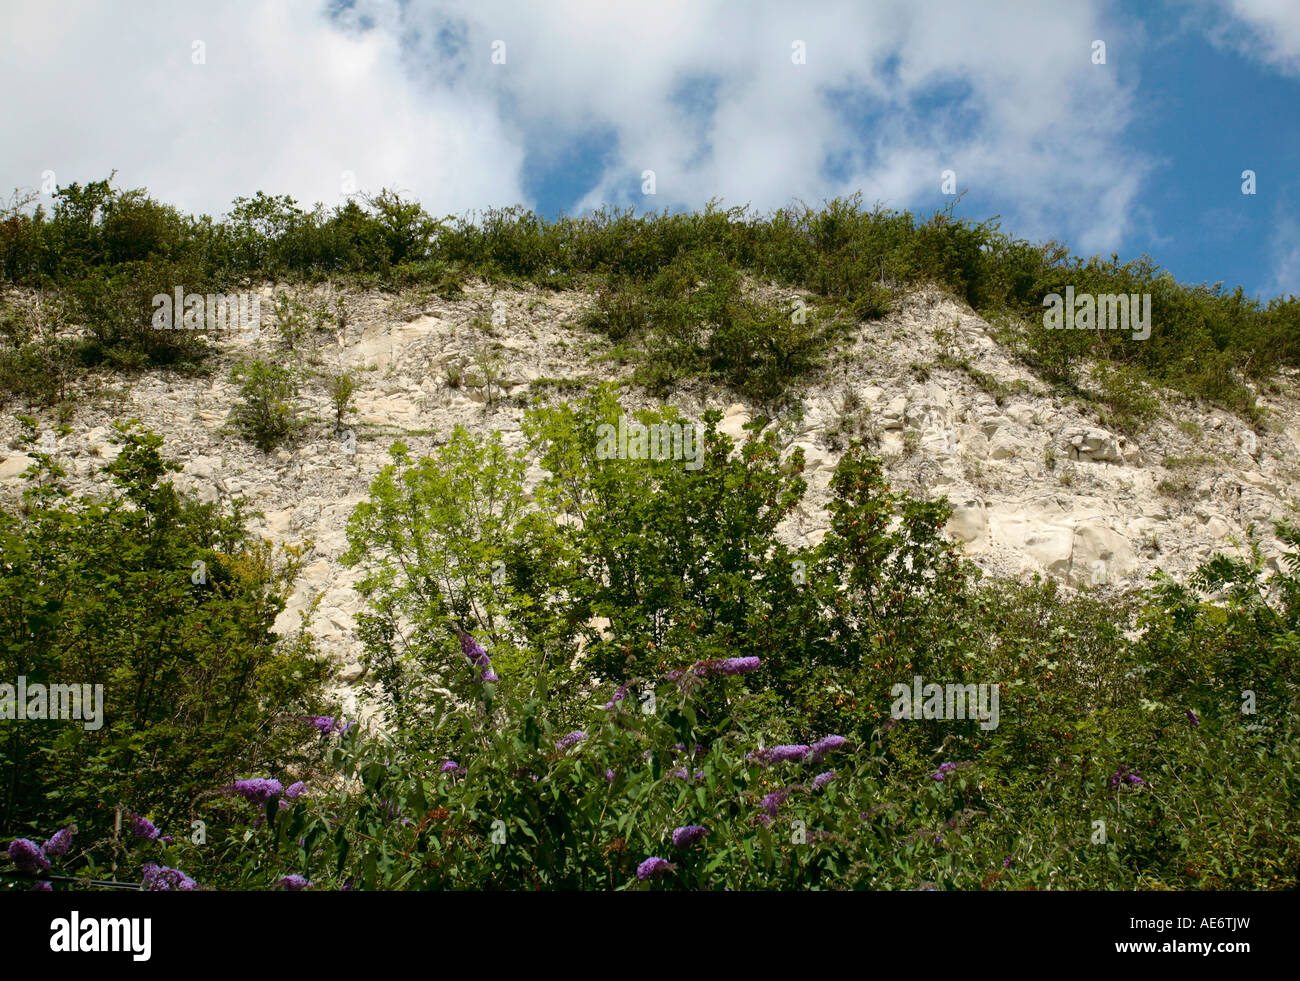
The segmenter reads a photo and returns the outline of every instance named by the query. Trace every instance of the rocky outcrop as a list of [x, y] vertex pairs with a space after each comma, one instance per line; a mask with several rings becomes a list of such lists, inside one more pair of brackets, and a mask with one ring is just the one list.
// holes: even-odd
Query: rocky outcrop
[[[936, 291], [922, 291], [881, 321], [864, 324], [823, 373], [798, 389], [802, 409], [773, 420], [788, 453], [802, 448], [809, 494], [779, 532], [787, 542], [816, 544], [829, 528], [824, 508], [831, 476], [849, 438], [865, 438], [884, 458], [893, 486], [918, 494], [948, 497], [954, 508], [946, 529], [983, 568], [1008, 575], [1046, 574], [1073, 585], [1123, 586], [1140, 582], [1157, 567], [1183, 574], [1218, 550], [1237, 550], [1251, 525], [1265, 534], [1300, 486], [1300, 400], [1294, 375], [1260, 398], [1268, 426], [1257, 429], [1221, 410], [1181, 403], [1136, 440], [1102, 426], [1080, 404], [1054, 394], [995, 343], [987, 325], [967, 307]], [[236, 335], [222, 338], [217, 370], [204, 379], [152, 374], [124, 381], [121, 398], [82, 401], [55, 453], [80, 493], [108, 485], [101, 467], [118, 452], [110, 439], [112, 420], [135, 417], [164, 436], [167, 452], [184, 465], [175, 484], [206, 501], [243, 497], [261, 514], [251, 527], [274, 542], [310, 542], [301, 579], [276, 629], [290, 631], [304, 613], [322, 645], [339, 659], [350, 685], [366, 681], [357, 657], [355, 572], [341, 565], [348, 518], [399, 436], [415, 454], [429, 453], [459, 424], [475, 432], [501, 431], [507, 446], [523, 446], [522, 417], [528, 402], [558, 385], [626, 379], [631, 369], [597, 357], [609, 346], [579, 326], [589, 296], [478, 286], [458, 301], [370, 294], [348, 298], [352, 314], [346, 331], [309, 340], [296, 355], [309, 380], [300, 397], [312, 422], [296, 446], [266, 456], [233, 435], [228, 414], [238, 398], [227, 365], [259, 344], [271, 351], [275, 332], [264, 328], [260, 342]], [[760, 410], [727, 394], [690, 386], [672, 399], [690, 417], [714, 407], [724, 413], [719, 429], [738, 442]], [[0, 501], [13, 502], [31, 459], [18, 448], [16, 420], [0, 416]], [[355, 373], [359, 386], [344, 438], [334, 433], [321, 376], [344, 369]], [[631, 387], [625, 399], [631, 409], [651, 402]], [[542, 473], [534, 464], [528, 478], [534, 485]]]

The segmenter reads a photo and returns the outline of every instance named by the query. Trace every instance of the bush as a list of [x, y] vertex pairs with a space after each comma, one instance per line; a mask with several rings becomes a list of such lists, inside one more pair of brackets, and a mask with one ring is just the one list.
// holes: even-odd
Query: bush
[[[457, 430], [435, 458], [412, 461], [401, 444], [348, 524], [349, 563], [362, 567], [362, 633], [393, 730], [381, 739], [324, 718], [314, 750], [283, 729], [255, 755], [218, 740], [210, 751], [231, 754], [225, 771], [198, 750], [146, 758], [184, 773], [187, 799], [201, 803], [216, 847], [169, 846], [158, 854], [215, 887], [312, 888], [702, 889], [1291, 889], [1300, 865], [1300, 741], [1296, 671], [1300, 649], [1300, 531], [1280, 524], [1284, 572], [1265, 578], [1262, 549], [1245, 561], [1216, 556], [1183, 585], [1166, 578], [1128, 600], [1103, 590], [1067, 594], [1053, 583], [980, 579], [942, 532], [948, 505], [891, 491], [877, 461], [853, 445], [832, 475], [828, 534], [814, 549], [774, 545], [773, 528], [803, 497], [799, 454], [783, 462], [771, 434], [749, 436], [737, 455], [706, 414], [703, 466], [598, 453], [602, 425], [623, 414], [609, 387], [529, 414], [522, 451]], [[55, 557], [127, 585], [139, 560], [145, 584], [184, 564], [176, 550], [140, 557], [122, 529], [178, 528], [176, 498], [157, 478], [167, 468], [147, 452], [129, 451], [113, 467], [134, 507], [109, 509], [126, 526], [101, 522], [104, 549], [83, 554], [42, 536], [80, 535], [64, 513], [4, 541], [14, 600], [0, 610], [31, 612], [8, 636], [37, 636], [39, 650], [64, 651], [45, 595], [65, 582]], [[122, 623], [89, 587], [79, 591], [103, 641], [144, 630], [145, 653], [182, 641], [208, 657], [209, 634], [184, 630], [199, 620], [255, 644], [198, 591], [138, 588], [148, 624]], [[995, 717], [898, 718], [893, 689], [924, 683], [987, 686], [999, 694]], [[178, 666], [153, 710], [193, 704], [183, 684], [226, 686], [234, 666], [190, 673]], [[51, 830], [95, 807], [79, 789], [80, 809], [25, 800], [32, 826]], [[119, 791], [137, 812], [167, 790], [150, 768]], [[246, 596], [229, 544], [201, 551], [237, 596]], [[49, 778], [89, 781], [102, 771], [64, 757], [61, 743]], [[234, 769], [264, 779], [245, 787], [257, 807], [223, 794]], [[534, 454], [546, 473], [531, 504], [522, 490], [527, 458]], [[58, 487], [46, 481], [30, 497], [60, 510]], [[87, 852], [96, 860], [123, 853], [108, 834]], [[280, 607], [251, 604], [243, 610], [268, 624]], [[253, 562], [253, 583], [267, 583], [265, 565]]]
[[354, 411], [351, 406], [352, 397], [357, 387], [355, 379], [350, 373], [336, 373], [328, 377], [326, 386], [335, 415], [335, 425], [336, 431], [342, 430], [344, 425], [344, 417], [348, 411]]
[[[0, 835], [18, 835], [35, 825], [77, 822], [90, 841], [111, 833], [119, 804], [187, 834], [195, 809], [205, 813], [211, 791], [247, 768], [295, 760], [305, 729], [293, 716], [325, 707], [320, 686], [328, 673], [307, 638], [280, 642], [270, 631], [301, 565], [294, 550], [278, 557], [268, 545], [247, 539], [240, 509], [198, 504], [175, 491], [167, 476], [181, 468], [159, 455], [160, 437], [119, 425], [120, 454], [108, 468], [116, 489], [104, 499], [81, 501], [61, 490], [61, 472], [50, 457], [36, 450], [40, 470], [19, 511], [0, 511], [0, 677], [9, 685], [21, 674], [31, 683], [103, 685], [102, 728], [90, 730], [75, 722], [5, 722], [0, 747]], [[28, 445], [35, 447], [35, 428], [28, 425]]]
[[299, 409], [295, 401], [297, 394], [297, 384], [293, 373], [289, 368], [259, 359], [252, 359], [237, 365], [232, 369], [231, 379], [240, 383], [241, 402], [233, 410], [232, 417], [243, 436], [266, 454], [294, 435], [303, 424], [298, 417]]

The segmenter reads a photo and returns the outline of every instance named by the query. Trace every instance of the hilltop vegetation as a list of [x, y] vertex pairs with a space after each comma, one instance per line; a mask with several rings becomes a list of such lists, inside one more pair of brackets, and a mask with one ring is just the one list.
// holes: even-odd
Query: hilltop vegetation
[[[756, 401], [776, 401], [793, 379], [817, 365], [842, 330], [886, 312], [896, 292], [926, 281], [938, 282], [1003, 329], [1002, 340], [1046, 379], [1069, 388], [1080, 384], [1073, 367], [1085, 356], [1116, 368], [1109, 384], [1090, 394], [1102, 402], [1122, 400], [1143, 384], [1167, 386], [1249, 415], [1255, 405], [1249, 385], [1264, 383], [1279, 366], [1300, 366], [1300, 298], [1259, 301], [1237, 288], [1181, 284], [1149, 259], [1077, 258], [1058, 242], [1034, 244], [1002, 234], [995, 219], [979, 223], [953, 217], [951, 207], [924, 221], [907, 212], [863, 208], [860, 197], [832, 200], [819, 210], [802, 204], [759, 216], [740, 206], [674, 214], [605, 209], [584, 217], [548, 221], [521, 208], [493, 209], [479, 215], [437, 218], [391, 191], [307, 211], [286, 195], [237, 198], [223, 220], [185, 215], [141, 190], [119, 191], [110, 180], [58, 188], [51, 213], [18, 195], [0, 215], [0, 283], [44, 291], [50, 298], [39, 318], [13, 309], [1, 315], [0, 391], [49, 402], [62, 398], [67, 379], [96, 366], [192, 368], [205, 357], [201, 333], [151, 330], [149, 297], [180, 287], [197, 292], [229, 291], [263, 283], [347, 278], [362, 286], [415, 287], [453, 296], [468, 278], [592, 291], [597, 299], [588, 323], [639, 360], [641, 382], [660, 390], [684, 378], [709, 377]], [[1043, 331], [1042, 298], [1069, 285], [1081, 293], [1151, 293], [1155, 320], [1149, 340], [1135, 341], [1122, 331]], [[806, 291], [814, 301], [804, 314], [757, 299], [744, 289], [745, 278]], [[35, 364], [60, 385], [32, 380]], [[71, 324], [84, 328], [78, 339], [63, 336]]]

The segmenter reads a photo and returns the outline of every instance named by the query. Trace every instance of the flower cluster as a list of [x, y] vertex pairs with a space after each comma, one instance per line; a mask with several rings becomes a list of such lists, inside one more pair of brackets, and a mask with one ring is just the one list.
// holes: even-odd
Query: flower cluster
[[747, 760], [765, 765], [788, 761], [801, 762], [806, 759], [811, 762], [819, 762], [826, 755], [847, 745], [848, 740], [841, 736], [831, 735], [824, 738], [811, 745], [801, 744], [783, 745], [754, 751], [746, 755]]
[[47, 840], [42, 847], [43, 852], [48, 856], [57, 857], [63, 857], [70, 848], [73, 836], [78, 827], [74, 824], [64, 828]]
[[705, 677], [721, 675], [728, 676], [750, 673], [759, 669], [761, 664], [759, 656], [748, 656], [700, 661], [691, 668], [698, 677]]
[[1186, 716], [1189, 723], [1193, 728], [1199, 727], [1201, 723], [1197, 714], [1192, 709], [1187, 709]]
[[566, 751], [586, 739], [588, 734], [581, 730], [575, 730], [562, 737], [556, 744], [556, 749], [562, 752]]
[[811, 750], [811, 746], [804, 744], [792, 744], [757, 750], [747, 754], [747, 760], [757, 762], [765, 765], [773, 763], [790, 761], [801, 762], [807, 757]]
[[747, 656], [722, 659], [711, 659], [697, 662], [685, 669], [674, 669], [665, 676], [667, 681], [676, 682], [688, 675], [703, 678], [714, 676], [731, 676], [750, 673], [759, 669], [762, 660], [756, 656]]
[[810, 761], [814, 763], [820, 762], [828, 753], [843, 748], [848, 742], [847, 738], [837, 735], [830, 735], [814, 743], [811, 748]]
[[301, 875], [295, 874], [290, 874], [285, 876], [279, 881], [278, 886], [285, 891], [301, 891], [312, 887], [313, 883]]
[[1141, 777], [1140, 771], [1133, 769], [1132, 771], [1127, 765], [1122, 765], [1110, 779], [1110, 786], [1117, 787], [1126, 782], [1136, 786], [1146, 786], [1146, 781]]
[[197, 887], [196, 882], [184, 873], [179, 870], [159, 865], [153, 862], [149, 862], [144, 865], [142, 887], [143, 891], [194, 891]]
[[813, 790], [819, 790], [836, 778], [835, 770], [830, 770], [817, 775], [813, 780], [811, 784]]
[[776, 818], [778, 807], [787, 801], [792, 791], [788, 788], [784, 788], [770, 793], [765, 796], [760, 803], [760, 808], [765, 814], [769, 821]]
[[704, 771], [696, 769], [692, 775], [683, 765], [670, 771], [669, 775], [674, 778], [682, 780], [687, 780], [692, 778], [697, 781], [705, 779]]
[[479, 673], [475, 676], [475, 681], [481, 683], [493, 683], [499, 680], [491, 665], [490, 659], [483, 647], [474, 640], [472, 636], [462, 630], [457, 630], [463, 654], [474, 668], [479, 669]]
[[9, 858], [20, 872], [32, 875], [39, 875], [49, 871], [50, 867], [50, 862], [41, 846], [28, 839], [16, 839], [10, 843], [8, 850]]
[[331, 716], [307, 716], [306, 720], [308, 724], [315, 728], [324, 736], [334, 732], [345, 734], [357, 723], [354, 721], [346, 722]]
[[135, 837], [144, 840], [157, 840], [160, 836], [160, 830], [148, 819], [139, 815], [133, 815], [131, 819], [131, 830]]
[[458, 775], [467, 772], [466, 768], [453, 759], [445, 759], [440, 767], [440, 773], [450, 773], [453, 775]]
[[643, 881], [652, 878], [657, 878], [676, 870], [676, 865], [660, 857], [648, 857], [638, 867], [636, 873], [638, 880]]
[[948, 774], [962, 767], [968, 766], [970, 763], [959, 763], [945, 762], [939, 766], [938, 770], [930, 775], [930, 779], [934, 780], [937, 782], [943, 782]]
[[693, 845], [709, 833], [706, 827], [698, 825], [688, 825], [674, 829], [672, 833], [672, 842], [675, 847], [684, 848]]
[[283, 788], [280, 782], [274, 779], [255, 778], [253, 779], [235, 781], [230, 788], [231, 792], [243, 797], [249, 802], [261, 805], [282, 794]]
[[613, 711], [618, 707], [618, 703], [626, 699], [630, 691], [630, 684], [622, 684], [615, 692], [611, 700], [603, 705], [604, 711]]

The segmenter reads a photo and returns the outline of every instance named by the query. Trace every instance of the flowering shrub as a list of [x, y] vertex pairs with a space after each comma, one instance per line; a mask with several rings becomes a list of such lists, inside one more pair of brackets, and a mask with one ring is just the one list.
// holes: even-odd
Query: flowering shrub
[[[850, 451], [832, 477], [831, 528], [821, 545], [795, 553], [771, 545], [770, 526], [799, 499], [798, 457], [782, 464], [770, 440], [748, 439], [738, 456], [710, 423], [704, 469], [635, 473], [618, 460], [579, 465], [560, 443], [611, 407], [599, 397], [573, 411], [540, 417], [544, 465], [557, 479], [537, 491], [561, 512], [602, 500], [587, 521], [539, 530], [511, 510], [518, 486], [510, 475], [483, 545], [457, 509], [426, 495], [460, 492], [437, 468], [399, 460], [349, 530], [371, 585], [370, 647], [388, 705], [413, 724], [384, 733], [286, 708], [301, 742], [209, 779], [195, 796], [211, 819], [207, 846], [167, 835], [143, 816], [74, 857], [62, 830], [43, 845], [16, 836], [0, 872], [26, 889], [59, 860], [81, 875], [108, 863], [140, 871], [144, 889], [272, 889], [698, 889], [1149, 888], [1274, 889], [1294, 886], [1300, 861], [1300, 687], [1300, 581], [1292, 571], [1266, 578], [1262, 563], [1215, 558], [1184, 584], [1164, 579], [1129, 599], [1086, 592], [1066, 596], [1053, 584], [979, 580], [940, 533], [946, 508], [889, 491], [877, 462]], [[974, 719], [894, 718], [890, 687], [914, 674], [998, 685], [1000, 723], [989, 730]], [[401, 518], [428, 506], [449, 507], [417, 545], [401, 539]], [[507, 586], [496, 599], [472, 559], [508, 554]], [[462, 435], [455, 452], [518, 476], [513, 462]], [[410, 558], [412, 574], [376, 551], [380, 537]], [[419, 619], [409, 649], [398, 642], [405, 612]], [[428, 571], [451, 577], [450, 596], [430, 590]], [[690, 546], [664, 544], [676, 521]], [[1300, 535], [1283, 525], [1278, 538], [1300, 549]], [[174, 828], [166, 812], [149, 810], [164, 830]], [[792, 561], [804, 563], [805, 583], [789, 574]], [[431, 567], [420, 554], [445, 541]], [[608, 630], [579, 626], [601, 615]]]

